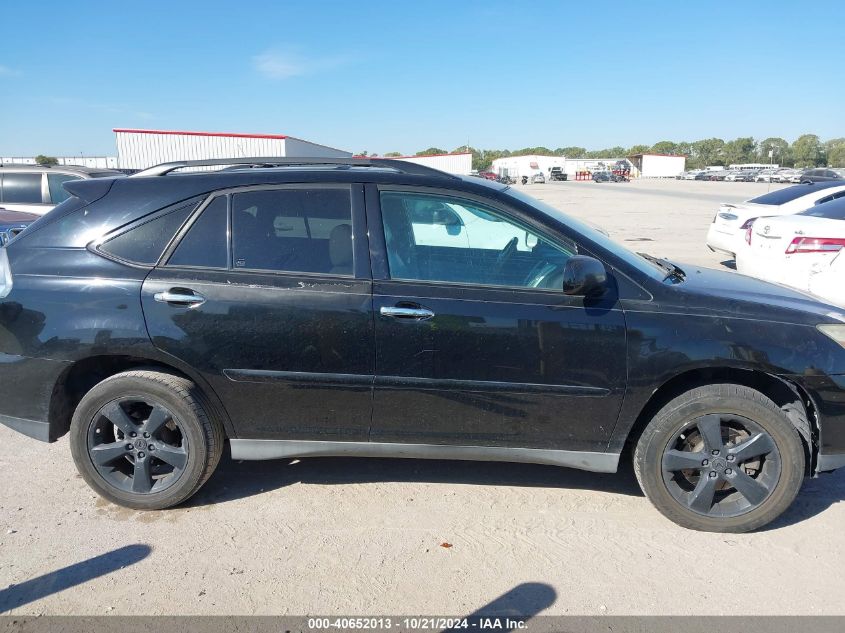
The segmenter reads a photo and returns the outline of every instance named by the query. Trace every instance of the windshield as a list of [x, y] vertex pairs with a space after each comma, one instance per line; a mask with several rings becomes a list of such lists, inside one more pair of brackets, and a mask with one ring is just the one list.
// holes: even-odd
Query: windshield
[[796, 215], [838, 220], [845, 220], [845, 198], [840, 198], [835, 200], [815, 206], [801, 212]]
[[660, 259], [632, 252], [603, 233], [587, 224], [570, 216], [555, 208], [514, 188], [507, 188], [506, 194], [539, 210], [555, 220], [576, 231], [602, 248], [611, 252], [626, 263], [638, 270], [656, 279], [664, 280], [669, 272], [674, 271], [675, 267]]

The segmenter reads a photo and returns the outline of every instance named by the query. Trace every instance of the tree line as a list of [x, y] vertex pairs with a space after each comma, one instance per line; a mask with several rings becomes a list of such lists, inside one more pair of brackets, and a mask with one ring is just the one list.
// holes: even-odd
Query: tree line
[[[653, 153], [685, 155], [687, 168], [692, 169], [710, 166], [743, 163], [773, 163], [782, 166], [803, 168], [820, 166], [845, 167], [845, 138], [835, 138], [823, 142], [816, 134], [804, 134], [791, 143], [782, 138], [771, 137], [758, 141], [751, 137], [742, 137], [727, 141], [720, 138], [711, 138], [690, 142], [661, 141], [651, 145], [637, 145], [627, 148], [619, 146], [597, 150], [590, 150], [575, 146], [552, 149], [545, 147], [530, 147], [514, 150], [479, 149], [464, 145], [449, 151], [436, 147], [432, 147], [419, 151], [415, 155], [459, 153], [472, 152], [472, 168], [481, 171], [491, 168], [492, 160], [503, 157], [535, 154], [564, 156], [568, 158], [619, 158], [641, 153]], [[388, 152], [383, 157], [401, 156], [400, 152]], [[367, 151], [359, 155], [368, 156]]]

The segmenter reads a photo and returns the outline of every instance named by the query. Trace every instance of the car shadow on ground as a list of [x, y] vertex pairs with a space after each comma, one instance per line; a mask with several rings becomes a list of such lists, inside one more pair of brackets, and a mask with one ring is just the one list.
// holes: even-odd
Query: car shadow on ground
[[[215, 473], [202, 489], [187, 503], [186, 507], [206, 506], [258, 495], [296, 483], [323, 485], [336, 485], [387, 482], [434, 483], [553, 488], [601, 491], [631, 496], [643, 496], [634, 476], [630, 460], [623, 458], [616, 474], [594, 473], [561, 467], [515, 463], [373, 458], [318, 457], [295, 460], [286, 459], [263, 461], [235, 461], [230, 458], [228, 449]], [[796, 499], [787, 511], [763, 530], [773, 530], [799, 523], [823, 512], [833, 505], [845, 499], [845, 469], [806, 480]]]
[[252, 496], [295, 483], [327, 485], [385, 482], [442, 483], [594, 490], [634, 496], [642, 496], [630, 464], [623, 462], [616, 474], [594, 473], [560, 467], [519, 463], [376, 458], [316, 457], [299, 460], [235, 461], [231, 459], [227, 449], [215, 473], [197, 494], [187, 502], [187, 507], [210, 505]]
[[813, 479], [805, 479], [804, 483], [795, 500], [785, 513], [770, 524], [764, 527], [763, 531], [773, 530], [789, 526], [798, 523], [822, 513], [831, 506], [845, 500], [845, 468], [831, 473], [822, 474], [818, 477]]

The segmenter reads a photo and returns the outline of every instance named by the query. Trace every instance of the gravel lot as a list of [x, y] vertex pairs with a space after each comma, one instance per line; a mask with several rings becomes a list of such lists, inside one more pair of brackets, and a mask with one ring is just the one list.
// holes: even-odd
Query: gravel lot
[[[425, 614], [464, 615], [482, 611], [558, 614], [845, 614], [845, 580], [840, 567], [845, 555], [845, 472], [807, 481], [797, 502], [776, 524], [757, 534], [735, 536], [691, 532], [670, 524], [643, 498], [628, 467], [615, 476], [533, 465], [322, 458], [298, 461], [235, 463], [225, 457], [218, 471], [189, 505], [172, 511], [141, 513], [112, 506], [96, 497], [74, 471], [66, 439], [47, 446], [0, 426], [0, 610], [20, 614]], [[720, 259], [703, 246], [705, 233], [719, 201], [740, 201], [767, 190], [767, 184], [673, 181], [623, 183], [574, 182], [527, 186], [525, 190], [549, 203], [606, 228], [614, 238], [636, 249], [700, 265], [720, 267]]]

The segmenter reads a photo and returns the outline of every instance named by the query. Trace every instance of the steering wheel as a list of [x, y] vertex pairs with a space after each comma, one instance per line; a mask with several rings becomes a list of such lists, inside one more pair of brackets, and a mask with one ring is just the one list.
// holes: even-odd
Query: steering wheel
[[518, 242], [518, 237], [513, 237], [506, 245], [499, 254], [496, 260], [496, 266], [497, 272], [501, 272], [513, 256], [517, 250]]

